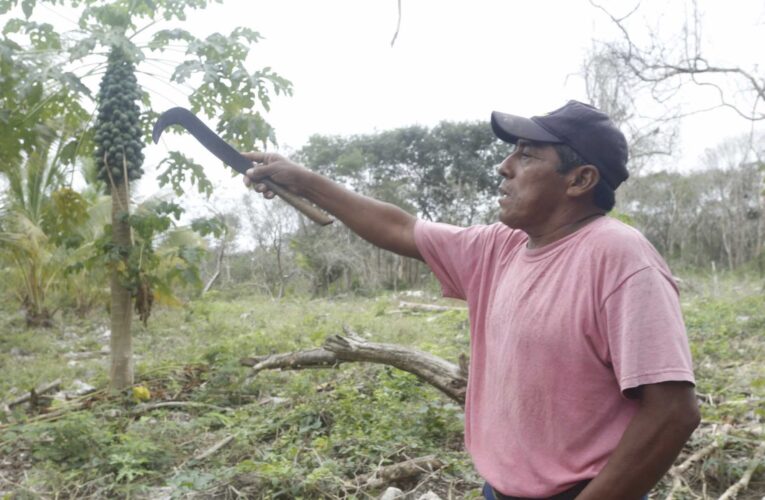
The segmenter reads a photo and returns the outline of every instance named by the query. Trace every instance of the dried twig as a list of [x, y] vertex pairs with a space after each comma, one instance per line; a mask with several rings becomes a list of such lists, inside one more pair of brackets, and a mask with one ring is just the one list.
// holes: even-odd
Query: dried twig
[[230, 435], [225, 438], [204, 451], [194, 456], [193, 459], [195, 461], [201, 461], [209, 457], [231, 442], [235, 437], [234, 435]]
[[403, 309], [409, 309], [414, 311], [433, 312], [443, 312], [455, 310], [456, 311], [467, 311], [467, 307], [458, 307], [437, 305], [433, 304], [415, 303], [411, 302], [399, 301], [398, 308]]
[[191, 401], [166, 401], [154, 403], [137, 405], [130, 413], [134, 415], [140, 415], [157, 409], [174, 408], [201, 408], [213, 410], [221, 412], [228, 412], [232, 410], [229, 408]]
[[444, 466], [443, 462], [434, 456], [424, 456], [395, 464], [381, 467], [372, 473], [363, 475], [357, 478], [357, 483], [361, 484], [361, 487], [367, 489], [375, 489], [394, 482], [406, 479], [411, 479], [419, 476], [424, 473], [429, 473]]
[[672, 486], [666, 497], [666, 500], [671, 500], [675, 498], [675, 494], [682, 488], [683, 482], [683, 475], [693, 464], [709, 455], [720, 446], [720, 440], [714, 440], [713, 442], [689, 456], [688, 458], [679, 465], [671, 468], [669, 473], [673, 478]]
[[398, 15], [396, 29], [393, 37], [391, 41], [391, 47], [393, 47], [398, 36], [400, 30], [401, 20], [401, 0], [397, 0], [397, 5]]
[[62, 380], [59, 378], [52, 382], [42, 385], [19, 397], [4, 404], [9, 408], [16, 406], [34, 399], [39, 395], [56, 390], [60, 387]]
[[718, 500], [731, 500], [736, 498], [739, 493], [747, 488], [752, 477], [756, 469], [760, 465], [765, 454], [765, 441], [762, 441], [756, 450], [746, 470], [740, 479], [720, 496]]

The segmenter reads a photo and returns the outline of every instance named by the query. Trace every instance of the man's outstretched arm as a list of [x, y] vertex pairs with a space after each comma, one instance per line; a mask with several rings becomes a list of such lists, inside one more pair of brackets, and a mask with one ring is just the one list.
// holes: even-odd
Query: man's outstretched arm
[[267, 177], [294, 193], [307, 199], [333, 215], [361, 237], [379, 247], [406, 256], [422, 260], [414, 240], [414, 229], [416, 218], [394, 205], [376, 200], [353, 192], [327, 178], [298, 165], [275, 153], [242, 153], [255, 164], [244, 177], [245, 185], [254, 187], [268, 198], [274, 197], [259, 180]]
[[684, 445], [701, 420], [693, 386], [685, 382], [666, 382], [639, 387], [640, 408], [627, 428], [617, 447], [603, 470], [578, 496], [576, 500], [637, 500], [647, 493], [669, 469]]

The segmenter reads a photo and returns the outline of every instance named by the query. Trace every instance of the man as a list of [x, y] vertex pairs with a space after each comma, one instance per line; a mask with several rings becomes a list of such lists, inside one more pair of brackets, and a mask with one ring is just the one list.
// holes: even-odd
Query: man
[[468, 302], [471, 330], [471, 357], [466, 405], [465, 442], [479, 473], [487, 480], [486, 498], [637, 499], [646, 494], [669, 468], [700, 420], [694, 393], [692, 366], [675, 283], [663, 259], [639, 232], [605, 215], [614, 205], [614, 191], [628, 176], [626, 139], [605, 114], [586, 104], [573, 101], [546, 115], [527, 118], [494, 112], [490, 123], [497, 137], [517, 147], [500, 165], [500, 224], [462, 228], [419, 220], [394, 206], [358, 195], [275, 154], [248, 153], [255, 164], [244, 180], [269, 198], [273, 196], [258, 180], [267, 176], [335, 215], [356, 233], [377, 246], [427, 262], [441, 283], [444, 295], [464, 299]]

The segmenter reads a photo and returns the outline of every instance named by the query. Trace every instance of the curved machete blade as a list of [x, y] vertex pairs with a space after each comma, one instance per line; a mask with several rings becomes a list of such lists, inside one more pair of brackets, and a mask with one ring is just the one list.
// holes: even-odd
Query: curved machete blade
[[176, 107], [163, 112], [155, 123], [152, 134], [153, 142], [157, 143], [164, 130], [171, 125], [180, 125], [193, 135], [204, 147], [225, 163], [241, 174], [245, 174], [248, 169], [252, 167], [252, 162], [243, 156], [234, 148], [208, 127], [195, 115], [186, 108]]
[[[167, 127], [173, 125], [180, 125], [193, 135], [204, 147], [225, 163], [241, 174], [246, 174], [247, 170], [253, 166], [252, 162], [246, 158], [203, 123], [203, 122], [187, 109], [180, 107], [174, 107], [161, 114], [154, 126], [152, 136], [154, 143], [158, 142], [160, 136]], [[266, 185], [268, 189], [318, 224], [323, 225], [331, 224], [334, 220], [325, 213], [315, 207], [304, 199], [267, 178], [259, 181]]]

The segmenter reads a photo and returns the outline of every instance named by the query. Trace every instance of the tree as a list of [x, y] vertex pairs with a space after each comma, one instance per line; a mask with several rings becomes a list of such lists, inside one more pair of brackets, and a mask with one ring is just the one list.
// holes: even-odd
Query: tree
[[[373, 134], [344, 137], [313, 136], [298, 153], [298, 159], [309, 167], [351, 187], [356, 191], [394, 204], [425, 219], [463, 225], [494, 221], [495, 202], [499, 179], [495, 169], [509, 151], [508, 146], [497, 139], [485, 123], [443, 122], [434, 127], [410, 126]], [[314, 292], [324, 292], [332, 288], [368, 289], [382, 285], [393, 289], [418, 282], [425, 271], [419, 262], [372, 249], [343, 227], [314, 230], [304, 227], [293, 240], [293, 248], [297, 253], [300, 264], [313, 278]]]
[[[666, 112], [655, 120], [659, 132], [653, 137], [648, 136], [649, 152], [668, 123], [677, 123], [682, 117], [719, 108], [730, 109], [742, 119], [751, 123], [752, 129], [744, 145], [739, 139], [717, 149], [717, 159], [705, 158], [709, 169], [701, 177], [715, 178], [720, 182], [717, 193], [705, 192], [705, 208], [723, 217], [724, 223], [718, 227], [723, 237], [724, 260], [730, 268], [753, 256], [730, 239], [733, 231], [745, 227], [755, 230], [753, 234], [761, 234], [762, 230], [751, 223], [758, 209], [752, 207], [753, 201], [761, 198], [751, 191], [751, 186], [732, 187], [731, 173], [735, 173], [755, 185], [764, 194], [762, 175], [757, 176], [757, 169], [763, 170], [762, 138], [753, 132], [755, 124], [765, 120], [765, 76], [756, 61], [738, 63], [716, 60], [711, 55], [707, 37], [703, 36], [702, 10], [696, 0], [685, 2], [685, 18], [678, 30], [673, 24], [673, 32], [667, 35], [649, 28], [647, 36], [639, 37], [634, 26], [635, 15], [640, 9], [640, 4], [624, 15], [618, 15], [592, 0], [592, 5], [604, 13], [618, 30], [618, 39], [600, 43], [588, 62], [588, 87], [597, 98], [605, 97], [601, 103], [618, 118], [625, 117], [630, 129], [643, 118], [630, 116], [637, 107], [635, 100], [643, 98]], [[681, 101], [693, 91], [705, 90], [703, 103], [690, 108]], [[720, 148], [728, 148], [728, 158], [739, 157], [735, 168], [709, 165], [720, 162]], [[639, 201], [640, 195], [634, 192], [637, 182], [628, 182], [623, 195], [629, 205]], [[632, 157], [640, 159], [642, 148], [638, 149], [631, 143]], [[687, 224], [677, 221], [674, 225], [680, 232], [689, 230]], [[747, 206], [734, 207], [745, 193], [748, 197]], [[716, 238], [705, 231], [699, 232], [710, 238], [705, 245], [712, 245]], [[703, 183], [703, 179], [693, 175], [687, 177], [694, 184]], [[670, 152], [674, 143], [659, 140], [658, 144], [665, 143]], [[752, 217], [747, 223], [741, 216], [745, 211]], [[745, 237], [737, 237], [737, 242], [750, 241]], [[753, 245], [761, 253], [761, 243]], [[721, 204], [717, 206], [709, 200], [718, 200]], [[714, 222], [708, 221], [707, 227], [715, 226]]]
[[616, 55], [608, 44], [594, 43], [582, 66], [582, 73], [588, 98], [591, 103], [609, 115], [626, 136], [629, 152], [631, 176], [640, 175], [646, 165], [657, 159], [670, 157], [674, 152], [678, 136], [678, 122], [681, 112], [675, 107], [662, 104], [647, 112], [645, 108], [645, 96], [650, 94], [650, 86], [631, 73], [621, 58]]
[[295, 266], [289, 263], [294, 260], [289, 244], [289, 239], [297, 227], [297, 217], [293, 210], [284, 204], [279, 204], [270, 202], [260, 203], [256, 206], [252, 196], [243, 196], [242, 203], [246, 219], [251, 231], [251, 236], [257, 245], [256, 252], [251, 264], [254, 272], [259, 273], [259, 279], [263, 279], [263, 285], [271, 296], [279, 298], [283, 297], [286, 291], [289, 278], [296, 272]]
[[426, 219], [468, 225], [481, 221], [491, 207], [498, 185], [496, 167], [508, 153], [507, 146], [497, 139], [485, 123], [456, 123], [442, 122], [431, 129], [420, 126], [404, 127], [376, 134], [353, 136], [346, 138], [313, 136], [297, 155], [306, 165], [349, 185], [358, 191], [395, 204], [414, 212]]
[[34, 153], [15, 170], [10, 171], [7, 176], [9, 187], [0, 205], [0, 254], [4, 254], [12, 260], [15, 279], [8, 283], [8, 288], [14, 290], [24, 310], [27, 326], [51, 326], [53, 311], [50, 304], [50, 297], [61, 276], [73, 262], [73, 248], [80, 244], [71, 230], [86, 221], [88, 204], [79, 194], [63, 185], [59, 172], [47, 156]]
[[[158, 113], [151, 108], [151, 97], [145, 89], [109, 90], [113, 85], [127, 87], [136, 74], [158, 75], [143, 67], [155, 53], [161, 56], [172, 43], [175, 51], [179, 43], [186, 48], [185, 60], [178, 64], [169, 79], [171, 84], [186, 84], [199, 81], [189, 95], [190, 108], [211, 118], [219, 115], [217, 131], [233, 144], [251, 148], [253, 144], [274, 141], [273, 131], [258, 109], [269, 110], [271, 93], [291, 93], [291, 84], [269, 68], [252, 71], [247, 66], [249, 47], [260, 39], [260, 34], [248, 28], [235, 28], [228, 37], [217, 32], [202, 40], [181, 29], [157, 29], [158, 22], [183, 21], [188, 10], [206, 8], [208, 0], [114, 0], [107, 2], [92, 0], [59, 1], [55, 0], [25, 0], [21, 2], [23, 17], [9, 21], [5, 31], [25, 35], [33, 41], [30, 50], [44, 43], [54, 68], [67, 68], [79, 64], [80, 72], [55, 70], [53, 80], [45, 71], [37, 71], [32, 87], [45, 103], [49, 96], [68, 95], [74, 103], [93, 99], [92, 93], [81, 81], [87, 76], [99, 73], [107, 65], [102, 91], [96, 99], [99, 110], [99, 127], [87, 122], [71, 122], [67, 133], [77, 138], [74, 155], [81, 158], [96, 154], [101, 180], [113, 196], [112, 237], [102, 245], [112, 269], [112, 386], [119, 389], [131, 384], [133, 379], [130, 346], [130, 298], [146, 306], [154, 280], [147, 276], [143, 256], [151, 252], [151, 240], [139, 249], [133, 248], [130, 224], [139, 220], [129, 216], [129, 180], [140, 177], [142, 156], [139, 132], [147, 137]], [[202, 192], [210, 193], [212, 188], [201, 167], [179, 152], [170, 152], [160, 176], [160, 184], [171, 184], [177, 194], [182, 194], [187, 178]], [[77, 29], [64, 35], [49, 25], [33, 21], [37, 3], [64, 4], [81, 10]], [[18, 0], [5, 0], [0, 3], [0, 15], [18, 6]], [[6, 42], [1, 53], [22, 52], [20, 43]], [[168, 219], [182, 208], [175, 205], [163, 213]], [[9, 156], [21, 156], [23, 148], [18, 146]], [[168, 222], [156, 222], [155, 231]], [[137, 98], [142, 106], [134, 109]], [[63, 80], [70, 82], [67, 86], [59, 84]], [[101, 58], [94, 65], [93, 57]]]
[[[0, 174], [13, 174], [27, 158], [34, 154], [48, 157], [50, 164], [57, 168], [72, 164], [78, 145], [77, 139], [90, 114], [80, 102], [82, 95], [90, 92], [82, 84], [78, 77], [61, 66], [57, 55], [61, 48], [60, 36], [51, 25], [20, 19], [12, 19], [4, 25], [0, 42], [0, 123], [4, 132], [0, 136]], [[0, 15], [6, 13], [11, 6], [10, 2], [0, 1]], [[25, 12], [31, 13], [30, 2], [25, 2]]]
[[110, 252], [113, 256], [113, 266], [111, 272], [111, 331], [110, 344], [112, 359], [110, 377], [113, 385], [119, 389], [133, 384], [131, 323], [132, 317], [132, 297], [136, 296], [141, 311], [150, 310], [151, 292], [139, 270], [137, 283], [131, 283], [129, 259], [133, 241], [129, 220], [129, 181], [141, 177], [143, 159], [139, 111], [136, 101], [140, 97], [133, 63], [127, 56], [121, 46], [113, 46], [109, 52], [107, 68], [102, 80], [98, 96], [99, 111], [95, 128], [95, 158], [99, 179], [107, 184], [107, 190], [111, 193], [112, 205]]
[[642, 175], [631, 181], [632, 200], [624, 209], [662, 254], [686, 265], [706, 266], [712, 261], [733, 269], [758, 257], [762, 253], [765, 228], [763, 221], [763, 200], [758, 191], [764, 179], [760, 164], [752, 160], [748, 135], [731, 140], [727, 140], [707, 151], [700, 169], [687, 173], [661, 171]]
[[696, 1], [689, 2], [686, 17], [680, 31], [681, 39], [670, 42], [657, 33], [651, 32], [645, 42], [638, 42], [631, 33], [630, 18], [639, 10], [640, 4], [626, 15], [618, 16], [592, 0], [592, 5], [603, 12], [613, 23], [621, 34], [621, 39], [604, 44], [605, 51], [634, 77], [648, 85], [652, 96], [658, 101], [664, 102], [676, 95], [679, 89], [687, 85], [713, 89], [718, 101], [694, 110], [694, 112], [723, 107], [731, 109], [745, 120], [758, 121], [765, 119], [765, 110], [761, 107], [765, 96], [765, 77], [756, 63], [748, 67], [710, 61], [705, 52], [701, 13]]

